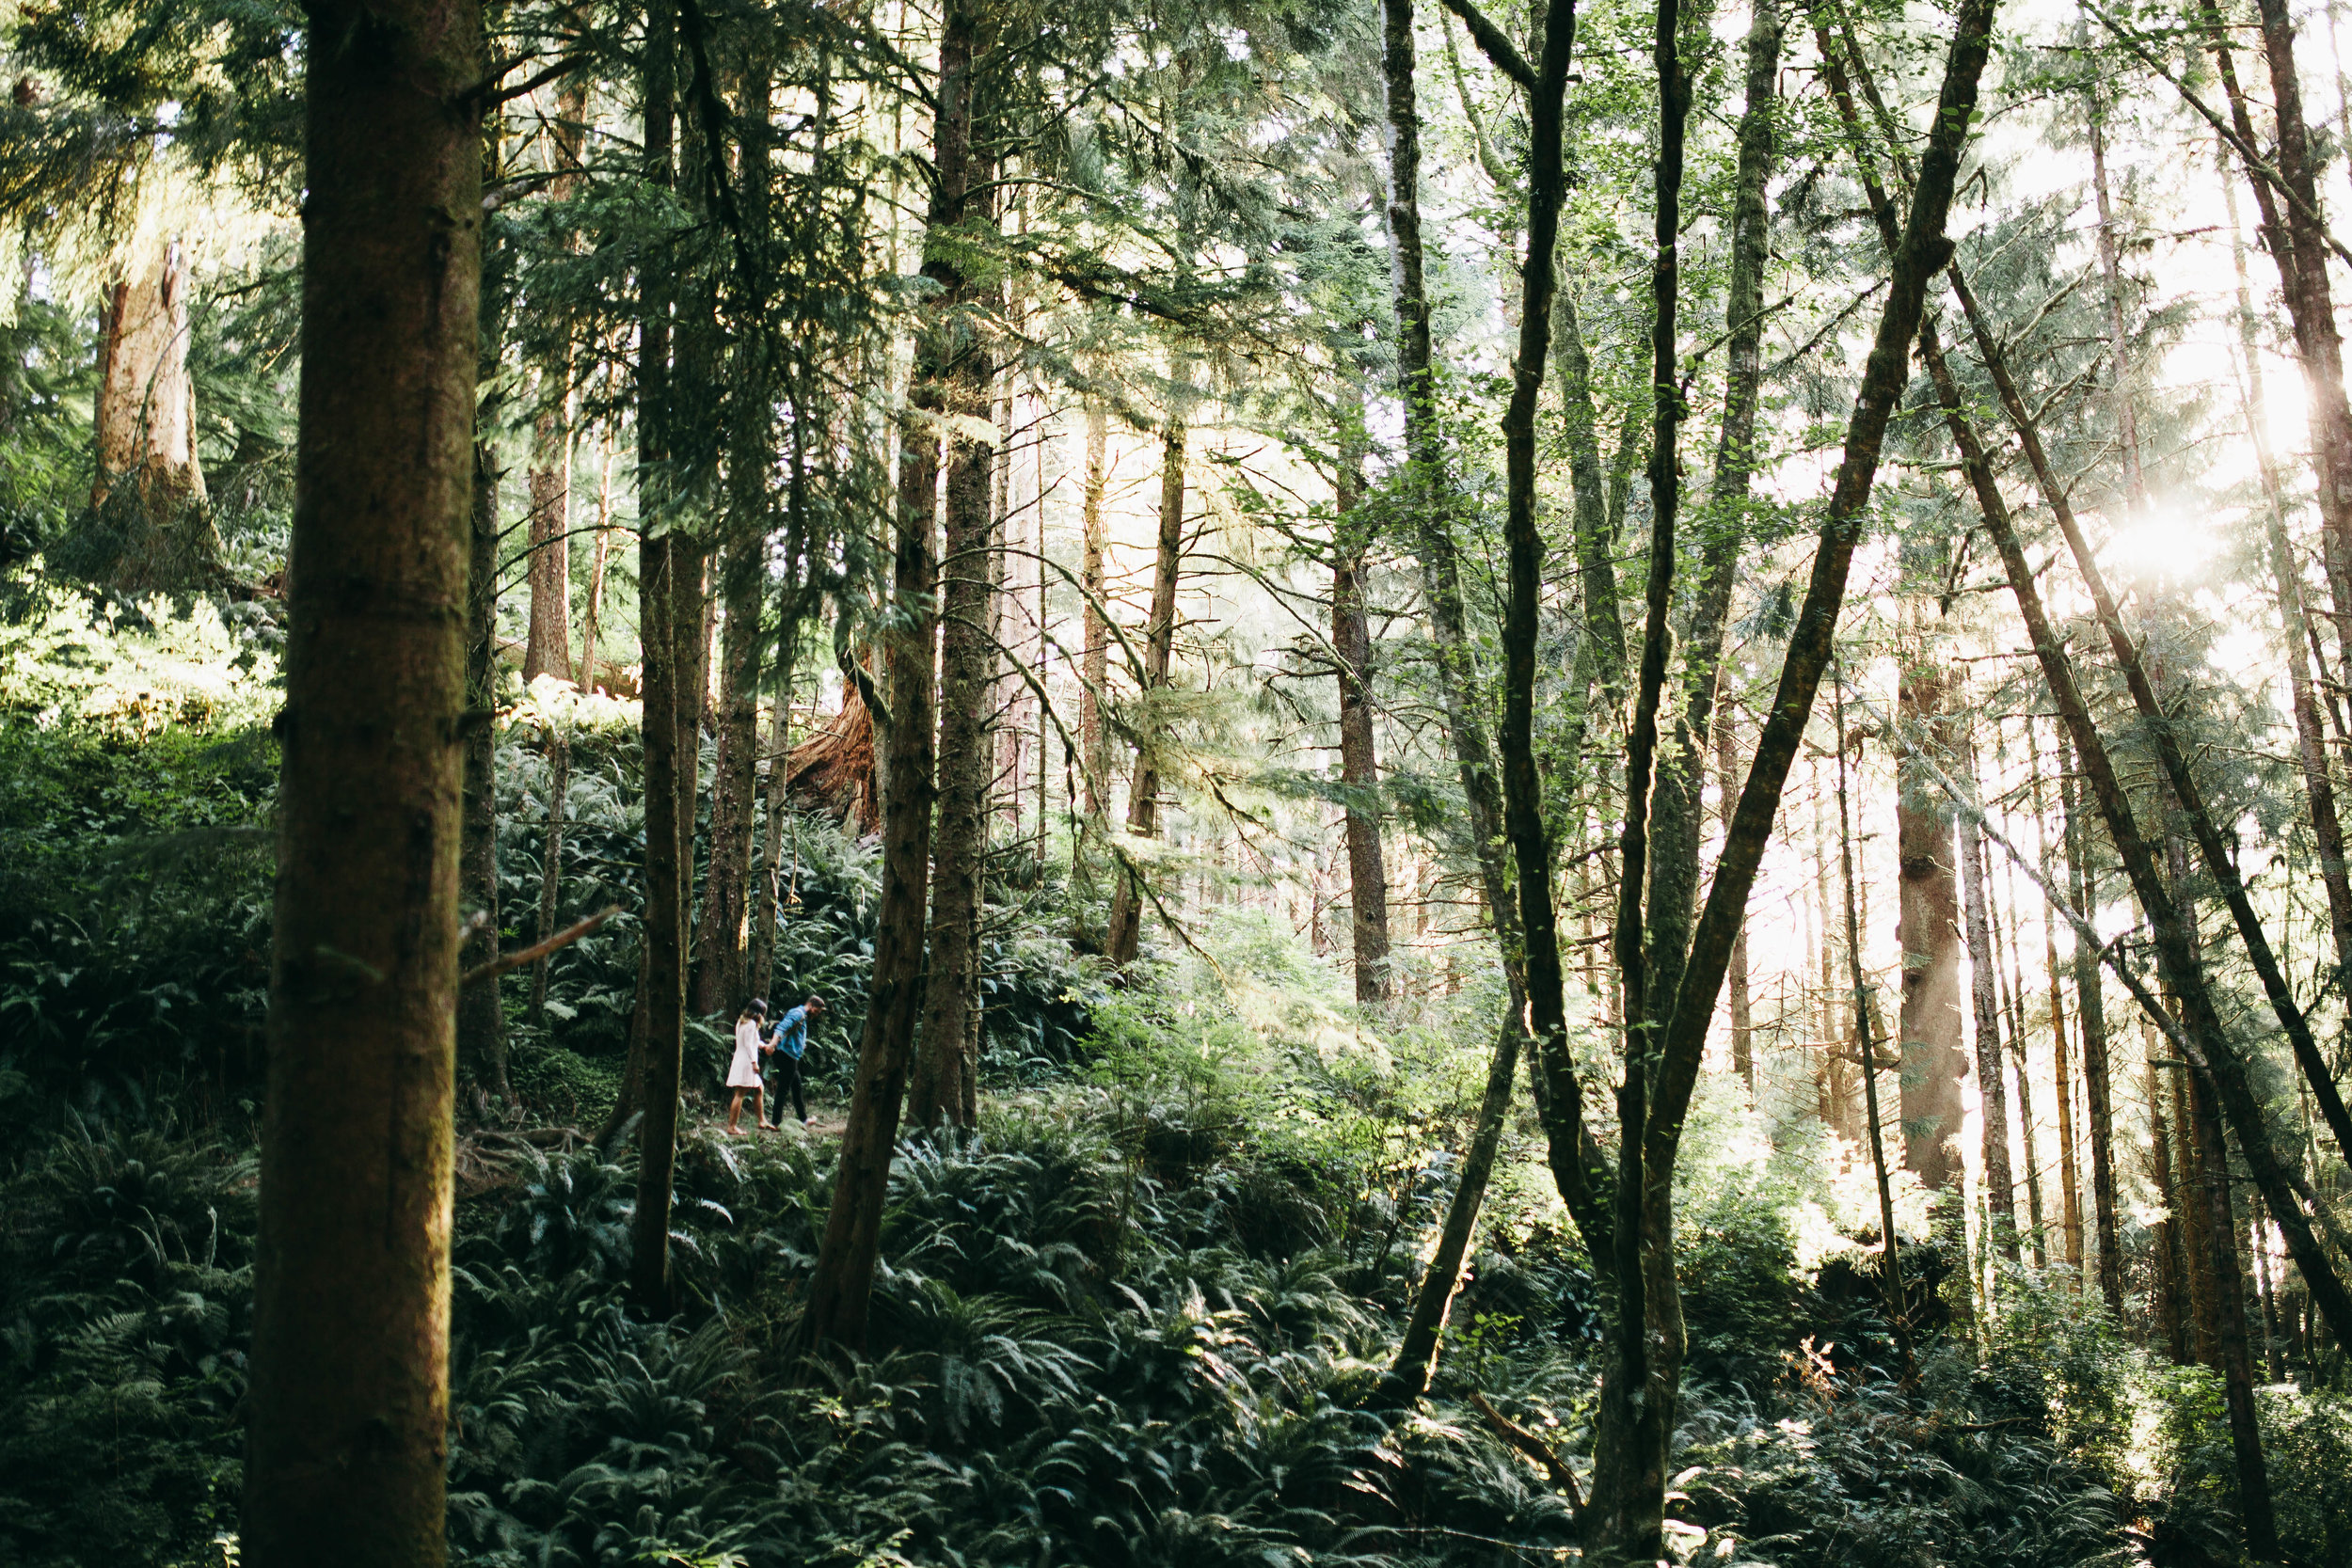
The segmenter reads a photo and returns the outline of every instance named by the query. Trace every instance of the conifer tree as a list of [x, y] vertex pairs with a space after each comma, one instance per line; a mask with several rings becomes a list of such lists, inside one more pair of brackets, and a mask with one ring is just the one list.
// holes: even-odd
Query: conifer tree
[[264, 1568], [330, 1560], [409, 1568], [444, 1560], [454, 1014], [458, 978], [457, 860], [466, 696], [462, 607], [467, 594], [481, 230], [481, 99], [485, 55], [479, 7], [364, 8], [329, 0], [309, 11], [301, 428], [280, 792], [261, 1212], [241, 1552]]

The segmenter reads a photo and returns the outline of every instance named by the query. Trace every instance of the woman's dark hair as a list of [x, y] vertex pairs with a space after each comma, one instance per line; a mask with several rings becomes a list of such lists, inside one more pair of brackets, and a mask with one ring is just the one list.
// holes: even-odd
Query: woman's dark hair
[[740, 1016], [755, 1016], [765, 1019], [768, 1009], [765, 1000], [755, 998], [746, 1003]]

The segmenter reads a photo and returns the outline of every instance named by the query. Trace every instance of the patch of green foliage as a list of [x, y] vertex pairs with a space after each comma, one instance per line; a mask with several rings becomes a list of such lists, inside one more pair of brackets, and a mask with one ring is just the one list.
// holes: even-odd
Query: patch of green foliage
[[[672, 1227], [686, 1310], [655, 1323], [626, 1305], [634, 1157], [584, 1141], [614, 1094], [634, 985], [635, 934], [627, 916], [552, 965], [547, 1026], [526, 1026], [520, 978], [507, 991], [523, 1120], [467, 1132], [453, 1304], [450, 1547], [461, 1564], [1499, 1564], [1554, 1560], [1578, 1541], [1570, 1503], [1476, 1413], [1479, 1394], [1581, 1466], [1591, 1447], [1600, 1306], [1592, 1267], [1553, 1196], [1531, 1113], [1516, 1114], [1428, 1400], [1399, 1417], [1374, 1400], [1455, 1182], [1502, 991], [1491, 976], [1371, 1018], [1286, 927], [1255, 915], [1222, 919], [1142, 984], [1113, 990], [1072, 948], [1073, 909], [1042, 877], [998, 906], [980, 1131], [903, 1143], [891, 1178], [869, 1355], [811, 1365], [795, 1338], [833, 1181], [830, 1145], [795, 1134], [731, 1141], [690, 1117]], [[255, 1217], [248, 1069], [229, 1053], [258, 1038], [266, 936], [271, 754], [266, 731], [241, 715], [128, 728], [52, 704], [0, 721], [0, 1560], [37, 1565], [219, 1562], [233, 1544]], [[1877, 1310], [1862, 1211], [1821, 1148], [1774, 1148], [1740, 1097], [1718, 1085], [1699, 1101], [1677, 1212], [1689, 1342], [1670, 1534], [1683, 1561], [1994, 1568], [2227, 1560], [2235, 1477], [2212, 1377], [2153, 1363], [2070, 1287], [2010, 1271], [1974, 1341], [1930, 1333], [1911, 1384]], [[773, 989], [834, 1000], [815, 1060], [836, 1080], [848, 1063], [872, 955], [874, 851], [796, 816]], [[629, 897], [643, 828], [626, 723], [574, 732], [559, 919]], [[2261, 1400], [2282, 1528], [2298, 1562], [2341, 1562], [2352, 1527], [2342, 1395], [2270, 1389]], [[535, 919], [549, 762], [531, 723], [502, 732], [501, 877], [509, 941]], [[696, 1099], [715, 1098], [721, 1041], [697, 1036]]]

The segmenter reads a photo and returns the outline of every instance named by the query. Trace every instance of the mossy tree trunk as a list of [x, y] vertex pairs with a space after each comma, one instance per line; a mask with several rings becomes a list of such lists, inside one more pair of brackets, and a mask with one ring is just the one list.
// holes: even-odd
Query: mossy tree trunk
[[[523, 675], [526, 682], [544, 674], [564, 680], [573, 676], [569, 647], [569, 605], [574, 435], [573, 361], [567, 350], [541, 373], [528, 470], [528, 617]], [[587, 80], [580, 75], [566, 78], [556, 90], [554, 119], [543, 139], [549, 166], [546, 193], [549, 202], [567, 202], [577, 194], [587, 118]], [[573, 25], [584, 25], [584, 18], [574, 15]]]
[[1407, 464], [1404, 479], [1428, 623], [1435, 642], [1446, 733], [1462, 784], [1482, 891], [1497, 935], [1509, 994], [1478, 1119], [1436, 1253], [1424, 1275], [1387, 1386], [1396, 1403], [1408, 1404], [1425, 1389], [1498, 1146], [1524, 1039], [1524, 995], [1516, 914], [1502, 842], [1499, 785], [1467, 630], [1457, 552], [1451, 526], [1453, 490], [1436, 406], [1430, 304], [1426, 289], [1419, 194], [1421, 127], [1416, 89], [1413, 0], [1383, 0], [1383, 73], [1390, 157], [1387, 213]]
[[767, 578], [767, 537], [757, 519], [765, 469], [756, 459], [739, 458], [730, 470], [755, 494], [737, 500], [754, 509], [732, 519], [738, 535], [723, 547], [719, 570], [723, 606], [716, 752], [709, 837], [709, 857], [695, 943], [691, 1008], [698, 1014], [733, 1014], [746, 999], [747, 920], [755, 808], [760, 669], [764, 642], [761, 621]]
[[[1152, 597], [1146, 628], [1142, 691], [1139, 695], [1136, 758], [1130, 787], [1127, 831], [1130, 839], [1149, 841], [1156, 836], [1166, 725], [1153, 709], [1159, 694], [1168, 685], [1182, 564], [1187, 430], [1181, 389], [1172, 387], [1163, 438], [1160, 508]], [[1114, 965], [1133, 964], [1139, 951], [1142, 908], [1147, 895], [1141, 867], [1122, 866], [1116, 887], [1104, 949]]]
[[[679, 597], [675, 582], [691, 551], [675, 530], [668, 486], [673, 290], [665, 268], [657, 261], [641, 274], [637, 381], [639, 460], [643, 487], [639, 540], [639, 620], [645, 832], [641, 985], [646, 1021], [642, 1070], [638, 1073], [639, 1177], [632, 1227], [631, 1290], [642, 1311], [665, 1317], [671, 1305], [668, 1234], [684, 1036], [688, 886], [691, 874], [693, 731], [680, 732], [681, 681], [675, 620]], [[665, 0], [654, 0], [647, 9], [644, 85], [644, 153], [648, 180], [659, 185], [671, 182], [675, 103], [675, 13]]]
[[[951, 439], [943, 529], [936, 822], [931, 856], [931, 905], [920, 1046], [910, 1082], [909, 1118], [920, 1127], [968, 1123], [962, 1088], [966, 1042], [978, 1010], [977, 959], [990, 799], [996, 768], [990, 740], [998, 672], [992, 569], [998, 524], [991, 492], [997, 455], [986, 441], [960, 433]], [[963, 352], [953, 386], [959, 412], [977, 422], [987, 416], [994, 374], [987, 347], [976, 343]], [[971, 217], [988, 217], [985, 200], [971, 203]]]
[[[918, 333], [910, 392], [913, 412], [901, 441], [893, 587], [896, 612], [886, 644], [889, 683], [882, 809], [883, 865], [871, 984], [833, 1196], [810, 1286], [803, 1333], [813, 1346], [859, 1353], [865, 1346], [883, 1209], [920, 1007], [931, 827], [935, 799], [937, 562], [933, 547], [942, 441], [940, 417], [954, 408], [962, 356], [977, 349], [961, 316], [970, 285], [953, 244], [927, 245], [923, 273], [938, 286], [937, 302]], [[930, 232], [943, 239], [965, 221], [977, 167], [973, 137], [977, 73], [988, 56], [984, 19], [966, 4], [951, 6], [943, 25], [932, 145], [935, 175], [928, 218]]]
[[2019, 1256], [2005, 1080], [2000, 1055], [1994, 961], [1980, 837], [1975, 823], [1963, 820], [1959, 827], [1959, 855], [1965, 900], [1966, 942], [1970, 963], [1975, 1037], [1975, 1062], [1981, 1105], [1981, 1156], [1985, 1199], [1990, 1217], [1993, 1244], [2013, 1262]]
[[1343, 458], [1331, 585], [1332, 640], [1338, 692], [1338, 722], [1342, 782], [1345, 790], [1344, 831], [1349, 866], [1356, 996], [1360, 1004], [1376, 1006], [1390, 996], [1390, 937], [1374, 711], [1370, 695], [1373, 652], [1363, 582], [1369, 545], [1360, 507], [1362, 483], [1353, 452]]
[[1104, 509], [1108, 478], [1106, 414], [1099, 402], [1089, 402], [1086, 411], [1086, 465], [1083, 492], [1081, 590], [1085, 600], [1079, 727], [1084, 813], [1090, 818], [1099, 818], [1106, 809], [1106, 765], [1103, 705], [1108, 671], [1108, 635], [1105, 610], [1107, 531]]
[[465, 636], [481, 232], [483, 40], [479, 7], [322, 0], [309, 8], [302, 364], [271, 984], [242, 1552], [257, 1568], [301, 1568], [329, 1560], [368, 1568], [417, 1568], [444, 1561], [454, 1019], [459, 965], [458, 862], [467, 698]]
[[95, 417], [95, 473], [90, 504], [116, 546], [103, 573], [114, 585], [131, 593], [198, 586], [217, 576], [219, 546], [195, 437], [195, 391], [187, 361], [191, 328], [186, 251], [176, 240], [166, 240], [130, 258], [134, 265], [106, 291]]
[[[478, 440], [472, 449], [473, 474], [465, 637], [468, 715], [465, 732], [461, 894], [470, 926], [462, 958], [470, 969], [496, 958], [500, 950], [501, 931], [496, 857], [495, 708], [497, 697], [496, 625], [499, 522], [497, 451], [488, 440]], [[506, 1069], [507, 1045], [501, 983], [494, 979], [465, 988], [458, 1000], [457, 1038], [459, 1059], [480, 1092], [504, 1100], [509, 1094]]]

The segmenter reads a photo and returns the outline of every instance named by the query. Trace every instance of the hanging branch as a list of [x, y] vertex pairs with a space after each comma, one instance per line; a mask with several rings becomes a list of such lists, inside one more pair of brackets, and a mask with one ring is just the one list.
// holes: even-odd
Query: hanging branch
[[621, 911], [618, 905], [609, 907], [544, 940], [525, 948], [503, 954], [466, 971], [461, 977], [461, 986], [469, 986], [493, 979], [531, 964], [580, 941], [594, 932]]

